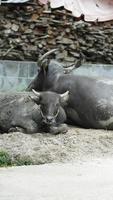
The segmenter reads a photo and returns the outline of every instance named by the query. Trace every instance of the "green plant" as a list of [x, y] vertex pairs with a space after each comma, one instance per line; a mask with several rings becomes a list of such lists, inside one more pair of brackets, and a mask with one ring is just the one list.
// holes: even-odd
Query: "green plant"
[[0, 150], [0, 167], [7, 166], [11, 166], [12, 162], [11, 161], [11, 157], [6, 151], [2, 150]]
[[28, 157], [27, 156], [19, 157], [21, 156], [16, 156], [16, 157], [12, 159], [11, 155], [7, 152], [3, 150], [0, 150], [0, 167], [15, 166], [30, 165], [34, 164], [32, 160]]
[[25, 157], [19, 158], [21, 157], [16, 157], [13, 163], [11, 164], [14, 165], [18, 166], [27, 165], [32, 165], [33, 163], [33, 162], [29, 157]]

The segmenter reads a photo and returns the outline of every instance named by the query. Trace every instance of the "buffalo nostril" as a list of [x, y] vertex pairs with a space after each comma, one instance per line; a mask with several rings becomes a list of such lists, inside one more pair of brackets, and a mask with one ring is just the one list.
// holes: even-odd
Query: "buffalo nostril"
[[52, 122], [53, 121], [53, 117], [49, 116], [46, 118], [47, 122]]

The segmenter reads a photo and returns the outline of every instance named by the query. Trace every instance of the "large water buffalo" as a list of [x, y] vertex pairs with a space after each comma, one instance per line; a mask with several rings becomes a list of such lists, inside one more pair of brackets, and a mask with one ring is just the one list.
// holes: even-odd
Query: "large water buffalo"
[[68, 91], [66, 93], [62, 94], [61, 95], [53, 92], [40, 92], [40, 93], [33, 90], [34, 93], [30, 92], [10, 93], [9, 94], [3, 93], [0, 94], [0, 132], [21, 131], [21, 132], [30, 133], [35, 133], [39, 131], [49, 132], [55, 134], [62, 132], [66, 132], [67, 131], [67, 127], [64, 123], [66, 120], [66, 115], [64, 110], [62, 106], [65, 104], [69, 96]]
[[68, 90], [70, 94], [69, 96], [69, 100], [67, 106], [65, 106], [65, 110], [67, 115], [68, 121], [70, 121], [72, 124], [87, 128], [108, 129], [113, 129], [113, 81], [109, 79], [101, 78], [95, 78], [83, 76], [69, 74], [65, 74], [63, 66], [54, 60], [50, 60], [50, 62], [44, 62], [43, 59], [52, 52], [53, 51], [51, 51], [41, 58], [39, 64], [39, 71], [36, 77], [31, 83], [28, 87], [27, 90], [31, 90], [33, 88], [36, 90], [40, 91], [44, 91], [48, 90], [53, 91], [60, 93], [62, 93]]

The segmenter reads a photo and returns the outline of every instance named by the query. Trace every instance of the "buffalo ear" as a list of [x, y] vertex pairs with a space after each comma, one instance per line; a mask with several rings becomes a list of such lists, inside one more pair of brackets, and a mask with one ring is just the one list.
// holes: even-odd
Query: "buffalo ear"
[[41, 68], [42, 71], [44, 75], [46, 75], [48, 71], [49, 60], [45, 59], [42, 63], [40, 68]]
[[32, 91], [35, 95], [36, 96], [32, 95], [34, 96], [30, 96], [33, 101], [38, 104], [40, 104], [41, 94], [42, 93], [35, 91], [33, 88]]
[[69, 97], [69, 91], [64, 92], [66, 93], [60, 94], [61, 103], [66, 103], [68, 101]]

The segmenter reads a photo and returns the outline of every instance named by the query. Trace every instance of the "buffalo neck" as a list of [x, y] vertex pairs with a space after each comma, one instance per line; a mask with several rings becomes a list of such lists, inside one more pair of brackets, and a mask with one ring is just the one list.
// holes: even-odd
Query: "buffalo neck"
[[54, 84], [55, 85], [56, 84], [60, 76], [62, 76], [64, 73], [63, 66], [57, 62], [53, 60], [52, 60], [49, 65], [48, 68], [48, 70], [46, 76], [44, 78], [44, 87], [43, 88], [44, 90], [52, 88]]

